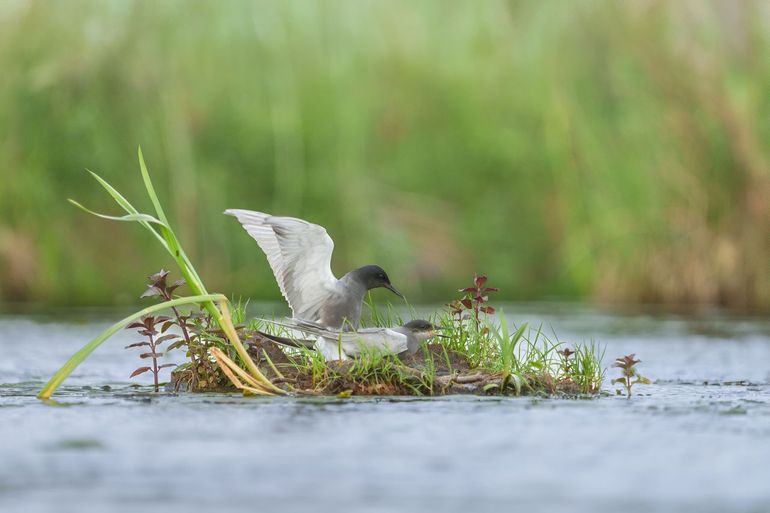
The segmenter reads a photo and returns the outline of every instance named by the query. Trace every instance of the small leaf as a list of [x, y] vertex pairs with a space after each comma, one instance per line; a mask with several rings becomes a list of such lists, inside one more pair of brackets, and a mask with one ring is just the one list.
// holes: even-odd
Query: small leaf
[[477, 275], [474, 280], [474, 282], [477, 288], [481, 288], [486, 283], [488, 279], [486, 275]]
[[133, 371], [129, 378], [132, 378], [150, 370], [151, 370], [151, 367], [140, 367]]
[[163, 356], [163, 353], [159, 353], [149, 352], [147, 353], [143, 353], [138, 356], [142, 359], [151, 358], [157, 358]]
[[186, 281], [183, 279], [179, 279], [173, 283], [169, 286], [166, 289], [169, 294], [171, 294], [179, 287], [186, 284]]
[[153, 285], [159, 286], [159, 288], [165, 288], [166, 277], [169, 275], [169, 271], [162, 268], [160, 271], [148, 277], [148, 278]]
[[178, 337], [177, 335], [173, 334], [170, 334], [162, 336], [155, 340], [155, 344], [158, 345], [166, 341], [174, 339]]
[[132, 348], [137, 347], [147, 346], [151, 345], [147, 342], [137, 342], [139, 343], [135, 343], [125, 346], [124, 349]]
[[176, 367], [177, 365], [173, 363], [168, 363], [170, 364], [164, 364], [159, 366], [158, 368], [159, 370], [165, 368], [172, 367]]
[[144, 328], [145, 326], [143, 323], [139, 322], [134, 322], [125, 327], [127, 329]]
[[160, 296], [162, 293], [157, 287], [153, 286], [149, 286], [147, 290], [139, 297], [141, 298], [145, 298], [157, 296]]
[[175, 324], [175, 322], [173, 321], [167, 321], [163, 323], [161, 329], [161, 333], [165, 333], [169, 328]]
[[494, 314], [496, 310], [495, 309], [494, 307], [488, 306], [482, 306], [484, 307], [480, 307], [480, 311], [487, 314]]
[[149, 279], [155, 281], [160, 281], [165, 279], [170, 273], [171, 272], [162, 268], [158, 271], [158, 272], [150, 276]]
[[171, 350], [179, 348], [185, 345], [186, 344], [186, 340], [182, 338], [180, 338], [180, 339], [167, 347], [167, 351], [171, 351]]
[[469, 309], [472, 308], [472, 303], [470, 299], [463, 299], [462, 301], [461, 299], [461, 303], [465, 308]]
[[468, 288], [460, 289], [459, 288], [459, 292], [466, 293], [473, 293], [477, 292], [477, 289], [474, 287], [466, 287]]

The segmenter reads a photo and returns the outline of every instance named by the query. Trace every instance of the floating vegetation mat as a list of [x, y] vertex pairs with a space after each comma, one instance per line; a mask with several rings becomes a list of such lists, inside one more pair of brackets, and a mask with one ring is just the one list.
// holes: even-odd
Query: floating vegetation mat
[[[142, 339], [126, 347], [137, 352], [141, 364], [126, 374], [130, 377], [151, 373], [155, 392], [160, 390], [160, 375], [173, 367], [170, 390], [200, 392], [217, 392], [239, 390], [248, 395], [308, 394], [349, 396], [356, 395], [541, 394], [594, 395], [600, 391], [604, 375], [602, 352], [594, 342], [569, 345], [545, 335], [542, 326], [534, 329], [525, 325], [508, 327], [505, 314], [489, 304], [489, 294], [497, 292], [484, 275], [475, 275], [471, 286], [459, 290], [460, 296], [430, 317], [431, 326], [441, 331], [440, 343], [423, 344], [415, 353], [404, 356], [366, 348], [352, 360], [328, 361], [313, 349], [284, 347], [261, 335], [279, 328], [260, 320], [246, 320], [244, 305], [232, 305], [224, 295], [209, 293], [175, 234], [161, 206], [140, 151], [139, 156], [141, 176], [156, 215], [141, 213], [101, 176], [91, 174], [126, 214], [120, 216], [95, 213], [70, 199], [75, 206], [106, 219], [138, 224], [152, 235], [175, 261], [183, 278], [171, 282], [165, 269], [152, 275], [141, 297], [156, 303], [112, 325], [72, 356], [38, 394], [41, 399], [48, 399], [75, 368], [105, 341], [122, 329], [135, 330]], [[376, 327], [403, 326], [405, 321], [392, 307], [379, 311], [369, 298], [369, 325]], [[631, 355], [615, 361], [624, 373], [617, 381], [624, 385], [630, 398], [632, 385], [646, 382], [633, 367], [639, 362]], [[177, 366], [159, 361], [168, 354], [184, 354], [186, 362]], [[188, 288], [193, 295], [180, 296], [178, 291]]]
[[[312, 351], [287, 348], [257, 334], [241, 336], [252, 360], [269, 380], [289, 394], [339, 396], [377, 396], [384, 395], [435, 396], [455, 394], [496, 395], [550, 395], [583, 396], [596, 394], [600, 390], [603, 376], [600, 358], [592, 345], [591, 352], [582, 357], [591, 360], [588, 368], [574, 357], [579, 352], [586, 352], [581, 345], [578, 352], [567, 349], [540, 350], [518, 361], [522, 365], [513, 372], [494, 365], [477, 365], [467, 353], [448, 348], [449, 344], [435, 343], [425, 345], [415, 354], [398, 355], [376, 352], [367, 352], [354, 359], [325, 361]], [[215, 362], [210, 360], [196, 365], [184, 364], [173, 371], [165, 390], [173, 392], [239, 392], [238, 388]]]

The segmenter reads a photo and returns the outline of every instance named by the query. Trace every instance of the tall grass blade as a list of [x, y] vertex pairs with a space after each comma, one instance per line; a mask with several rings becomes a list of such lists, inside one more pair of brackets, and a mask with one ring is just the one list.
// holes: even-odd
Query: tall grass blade
[[160, 225], [163, 225], [163, 223], [151, 215], [138, 213], [134, 214], [128, 214], [124, 216], [113, 216], [99, 213], [89, 209], [73, 199], [68, 199], [69, 202], [84, 211], [90, 214], [103, 219], [119, 221], [130, 221], [152, 223]]
[[[168, 245], [168, 250], [177, 261], [180, 268], [184, 274], [186, 269], [185, 277], [189, 283], [194, 283], [196, 288], [196, 293], [203, 294], [207, 293], [203, 283], [170, 227], [170, 225], [155, 190], [151, 179], [140, 146], [138, 149], [138, 156], [140, 164], [140, 170], [145, 187], [159, 219], [164, 223], [168, 230], [164, 237]], [[207, 309], [212, 313], [215, 308], [212, 303], [211, 305], [207, 305]]]
[[[123, 196], [105, 180], [93, 171], [87, 170], [100, 184], [116, 202], [120, 206], [129, 214], [139, 214], [138, 210]], [[153, 235], [163, 246], [167, 251], [170, 251], [166, 242], [162, 236], [146, 221], [140, 220], [139, 223], [153, 234]]]
[[168, 221], [166, 217], [156, 193], [148, 172], [142, 153], [141, 146], [138, 149], [138, 155], [141, 173], [146, 189], [155, 209], [159, 219], [163, 221], [168, 226]]

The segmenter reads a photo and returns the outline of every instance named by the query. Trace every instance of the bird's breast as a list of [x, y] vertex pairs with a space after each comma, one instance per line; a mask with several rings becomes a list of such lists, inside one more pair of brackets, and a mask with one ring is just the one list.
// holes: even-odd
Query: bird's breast
[[330, 294], [320, 311], [320, 322], [324, 327], [346, 331], [353, 331], [357, 329], [360, 322], [363, 300], [363, 294], [343, 286], [340, 286]]

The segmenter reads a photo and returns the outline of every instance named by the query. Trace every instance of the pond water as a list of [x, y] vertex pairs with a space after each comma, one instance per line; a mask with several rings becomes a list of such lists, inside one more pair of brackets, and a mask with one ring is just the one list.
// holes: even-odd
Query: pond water
[[23, 512], [248, 511], [414, 511], [471, 512], [495, 510], [573, 512], [765, 512], [770, 511], [770, 322], [729, 317], [716, 313], [697, 317], [602, 313], [588, 308], [557, 305], [508, 305], [514, 321], [545, 322], [565, 341], [595, 340], [606, 346], [605, 366], [614, 358], [634, 351], [642, 361], [638, 368], [655, 383], [638, 387], [632, 400], [616, 396], [609, 382], [618, 369], [608, 368], [605, 396], [592, 400], [457, 397], [437, 399], [264, 399], [225, 395], [156, 395], [130, 384], [126, 377], [136, 365], [135, 355], [121, 348], [135, 339], [125, 332], [101, 347], [76, 371], [55, 396], [58, 407], [34, 399], [42, 384], [73, 352], [119, 316], [70, 315], [65, 319], [36, 315], [0, 316], [0, 512]]

